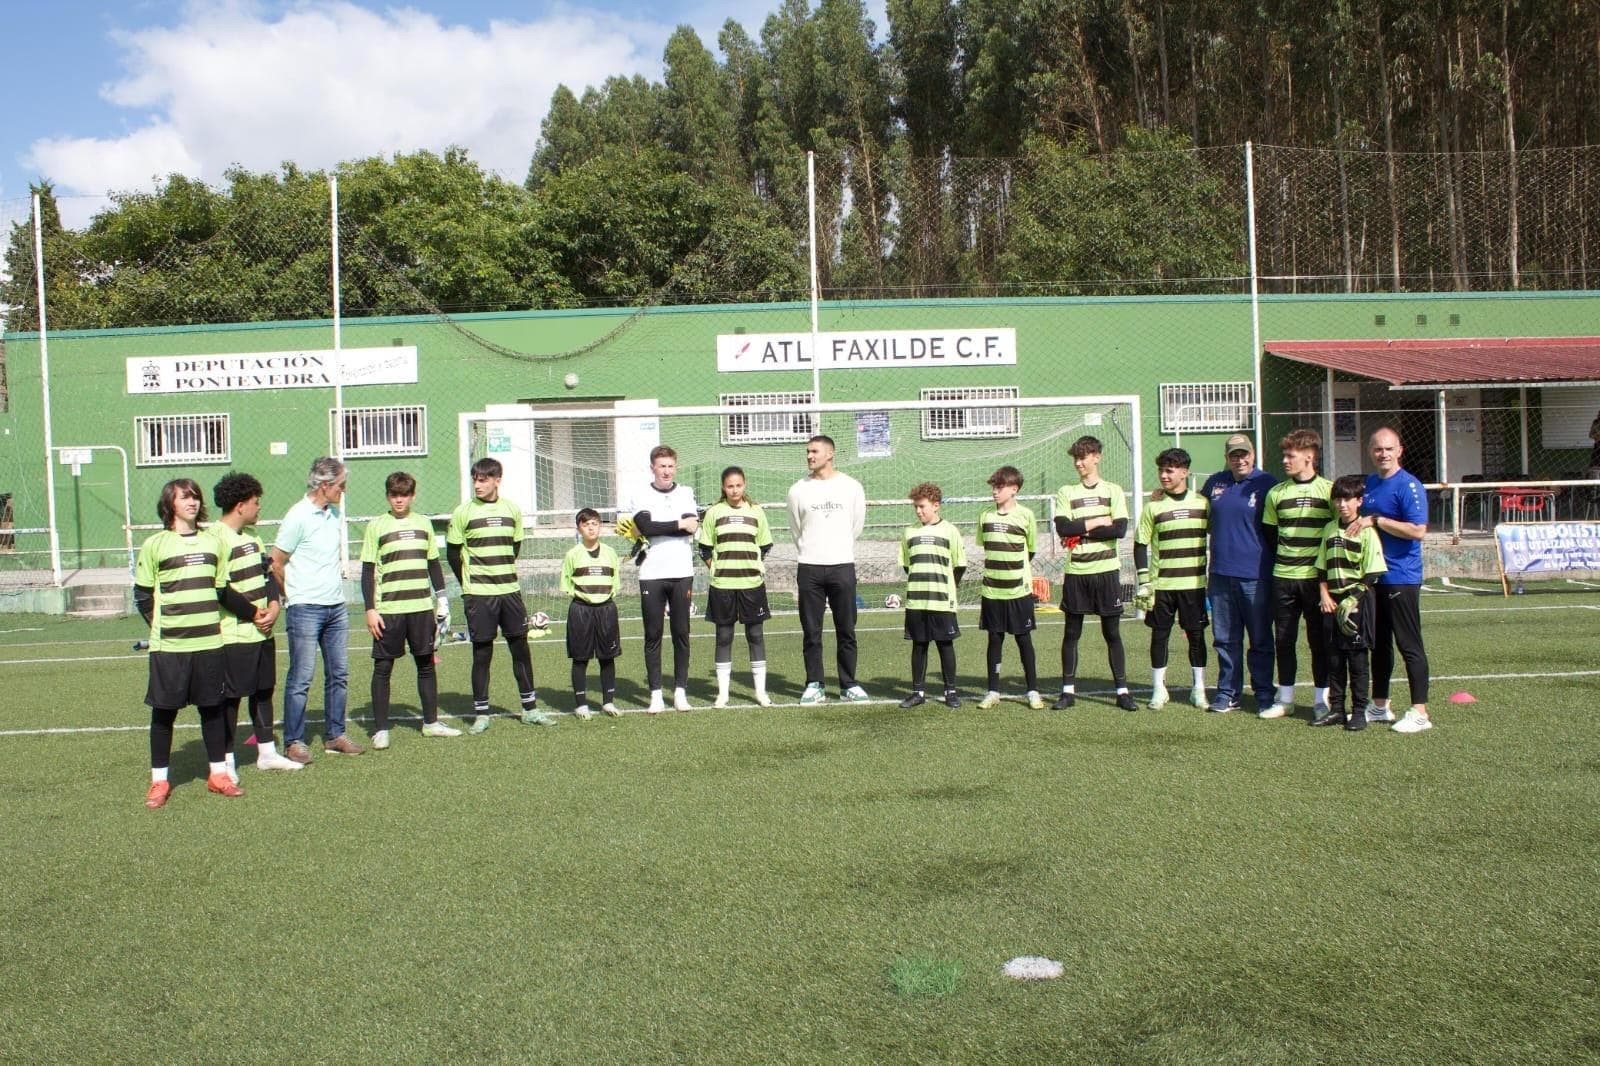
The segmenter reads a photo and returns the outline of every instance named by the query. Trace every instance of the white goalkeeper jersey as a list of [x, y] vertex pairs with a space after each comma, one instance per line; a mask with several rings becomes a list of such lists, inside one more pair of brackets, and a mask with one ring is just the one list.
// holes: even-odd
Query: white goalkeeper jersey
[[[673, 535], [648, 535], [650, 547], [637, 576], [642, 580], [691, 577], [693, 573], [694, 538], [692, 534], [681, 533]], [[622, 512], [631, 516], [647, 511], [652, 521], [676, 523], [681, 517], [697, 515], [698, 511], [692, 488], [678, 483], [664, 491], [657, 489], [652, 481], [642, 486], [623, 502]]]

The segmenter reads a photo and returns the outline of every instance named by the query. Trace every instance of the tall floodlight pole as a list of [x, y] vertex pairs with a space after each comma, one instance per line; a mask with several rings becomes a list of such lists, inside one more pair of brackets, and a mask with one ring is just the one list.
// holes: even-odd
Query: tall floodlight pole
[[1252, 342], [1251, 354], [1256, 427], [1255, 442], [1256, 454], [1261, 456], [1264, 417], [1262, 391], [1262, 370], [1260, 317], [1253, 154], [1253, 142], [1247, 141], [1245, 145], [1245, 165], [1246, 177]]
[[[814, 152], [807, 151], [810, 268], [810, 314], [811, 328], [810, 347], [813, 375], [813, 401], [819, 405], [822, 401], [820, 385], [819, 314], [819, 279], [817, 249], [816, 192]], [[820, 433], [820, 412], [818, 430]]]
[[[339, 219], [337, 175], [330, 175], [331, 247], [332, 260], [331, 287], [333, 350], [334, 407], [332, 431], [332, 455], [342, 461], [344, 454], [344, 420], [342, 398], [342, 339]], [[340, 504], [340, 553], [342, 566], [349, 563], [347, 508]]]
[[57, 522], [54, 458], [48, 353], [45, 270], [42, 239], [41, 196], [36, 191], [32, 197], [33, 225], [42, 399], [43, 430], [47, 501], [48, 536], [53, 584], [59, 588], [62, 584], [62, 575], [59, 534]]

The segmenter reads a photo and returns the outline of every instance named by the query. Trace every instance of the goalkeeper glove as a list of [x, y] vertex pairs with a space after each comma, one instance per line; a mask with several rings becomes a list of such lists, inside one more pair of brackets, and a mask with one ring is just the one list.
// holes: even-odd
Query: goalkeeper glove
[[444, 643], [447, 638], [450, 622], [449, 600], [446, 595], [441, 594], [437, 597], [435, 614], [436, 626], [436, 645]]
[[1354, 637], [1359, 631], [1359, 620], [1355, 617], [1360, 609], [1360, 597], [1356, 595], [1348, 595], [1340, 601], [1335, 612], [1336, 621], [1340, 631], [1345, 637]]
[[1155, 600], [1155, 591], [1151, 583], [1148, 570], [1140, 570], [1137, 575], [1137, 586], [1132, 602], [1136, 610], [1147, 612], [1153, 608]]
[[1064, 536], [1060, 538], [1060, 543], [1063, 548], [1070, 552], [1076, 548], [1081, 540], [1081, 536], [1076, 535]]
[[632, 516], [624, 514], [617, 517], [615, 524], [615, 528], [618, 535], [632, 542], [629, 558], [632, 563], [643, 565], [650, 542], [640, 533]]

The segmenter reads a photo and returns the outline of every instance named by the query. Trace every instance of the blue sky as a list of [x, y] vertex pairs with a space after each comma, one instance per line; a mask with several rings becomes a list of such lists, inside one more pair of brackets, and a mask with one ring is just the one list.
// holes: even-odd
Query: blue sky
[[[714, 51], [716, 30], [731, 16], [754, 35], [779, 0], [582, 0], [560, 3], [516, 3], [505, 0], [423, 0], [396, 6], [365, 0], [197, 0], [193, 3], [26, 0], [7, 11], [8, 81], [18, 93], [0, 131], [0, 224], [26, 216], [29, 184], [45, 178], [54, 184], [68, 225], [82, 225], [111, 191], [152, 188], [158, 176], [178, 172], [214, 182], [232, 165], [271, 171], [287, 159], [310, 169], [370, 155], [462, 144], [480, 164], [515, 181], [523, 178], [551, 92], [561, 82], [580, 90], [613, 74], [641, 73], [658, 79], [664, 42], [677, 24], [690, 23]], [[882, 1], [872, 1], [881, 31]]]

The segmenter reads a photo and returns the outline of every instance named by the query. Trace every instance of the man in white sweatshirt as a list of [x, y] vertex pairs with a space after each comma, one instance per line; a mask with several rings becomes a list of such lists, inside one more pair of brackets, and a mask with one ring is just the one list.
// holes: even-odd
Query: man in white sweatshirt
[[823, 608], [831, 609], [835, 627], [837, 664], [842, 700], [865, 703], [870, 697], [854, 678], [857, 659], [855, 543], [864, 528], [866, 500], [861, 483], [834, 468], [835, 443], [829, 436], [817, 435], [807, 441], [806, 458], [809, 476], [795, 483], [788, 493], [788, 508], [797, 550], [797, 587], [803, 639], [806, 686], [800, 701], [804, 706], [825, 703], [822, 647]]

